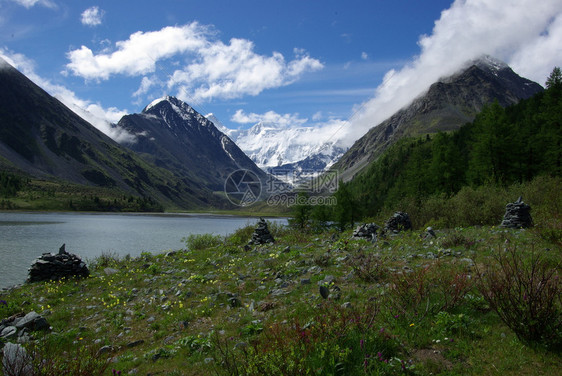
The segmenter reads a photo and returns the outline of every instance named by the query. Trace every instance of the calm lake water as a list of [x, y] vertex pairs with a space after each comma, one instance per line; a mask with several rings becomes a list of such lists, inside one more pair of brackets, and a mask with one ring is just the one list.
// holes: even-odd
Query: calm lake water
[[[227, 235], [244, 226], [256, 224], [258, 218], [203, 214], [118, 214], [68, 213], [28, 213], [0, 212], [0, 288], [23, 283], [27, 276], [27, 270], [35, 259], [45, 252], [56, 253], [62, 244], [66, 244], [66, 252], [75, 253], [86, 261], [108, 252], [124, 256], [128, 254], [137, 256], [144, 252], [158, 253], [170, 250], [182, 249], [186, 245], [180, 240], [191, 234], [212, 233], [218, 235]], [[274, 222], [287, 223], [286, 219], [269, 219]]]

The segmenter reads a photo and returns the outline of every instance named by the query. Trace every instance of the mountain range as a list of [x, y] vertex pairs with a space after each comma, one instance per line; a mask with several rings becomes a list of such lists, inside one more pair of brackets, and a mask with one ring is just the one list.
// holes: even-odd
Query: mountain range
[[[488, 56], [468, 63], [459, 73], [435, 82], [424, 94], [383, 122], [374, 126], [346, 151], [337, 140], [313, 127], [284, 125], [261, 122], [246, 130], [229, 130], [212, 117], [205, 118], [186, 103], [174, 97], [168, 96], [155, 100], [137, 114], [126, 115], [114, 126], [134, 136], [120, 144], [110, 138], [44, 91], [0, 58], [0, 169], [17, 172], [41, 179], [56, 179], [83, 185], [103, 187], [143, 197], [151, 197], [170, 207], [187, 209], [233, 207], [225, 187], [236, 171], [247, 171], [252, 175], [244, 175], [229, 188], [242, 189], [256, 183], [262, 186], [273, 181], [263, 170], [269, 170], [278, 177], [284, 172], [303, 174], [332, 167], [339, 170], [341, 179], [349, 180], [379, 156], [387, 147], [401, 138], [456, 129], [468, 122], [486, 105], [496, 101], [504, 107], [543, 90], [540, 85], [519, 76], [503, 63]], [[250, 202], [258, 197], [240, 198]]]
[[232, 206], [224, 195], [224, 186], [227, 175], [241, 168], [252, 171], [262, 180], [267, 176], [225, 135], [216, 129], [213, 124], [186, 104], [172, 97], [163, 98], [147, 106], [142, 113], [124, 116], [117, 125], [135, 135], [135, 141], [124, 145], [117, 143], [55, 99], [6, 62], [0, 59], [0, 168], [42, 179], [53, 179], [82, 185], [103, 187], [142, 197], [151, 197], [169, 206], [187, 209]]

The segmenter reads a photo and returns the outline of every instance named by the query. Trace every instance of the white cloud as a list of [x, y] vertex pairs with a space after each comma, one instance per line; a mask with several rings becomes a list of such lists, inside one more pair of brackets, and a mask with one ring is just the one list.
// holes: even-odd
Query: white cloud
[[145, 76], [141, 81], [141, 83], [138, 89], [138, 90], [133, 93], [133, 97], [138, 97], [147, 93], [158, 81], [158, 79], [154, 77], [149, 77]]
[[81, 15], [81, 21], [83, 25], [92, 26], [96, 26], [101, 24], [102, 23], [102, 19], [105, 12], [102, 10], [97, 6], [92, 6], [84, 11]]
[[299, 117], [299, 114], [279, 114], [273, 111], [269, 111], [263, 114], [259, 114], [253, 113], [246, 114], [243, 110], [239, 109], [235, 113], [231, 118], [231, 121], [241, 124], [254, 124], [261, 122], [270, 124], [274, 124], [282, 127], [301, 126], [305, 124], [309, 119]]
[[304, 50], [295, 50], [296, 57], [287, 63], [281, 53], [273, 52], [271, 56], [260, 55], [254, 52], [254, 44], [249, 40], [233, 38], [226, 44], [214, 38], [214, 34], [209, 27], [194, 22], [184, 26], [166, 27], [158, 31], [133, 33], [128, 40], [117, 42], [114, 52], [106, 51], [96, 54], [86, 46], [68, 53], [69, 62], [66, 67], [69, 72], [87, 79], [106, 80], [117, 73], [132, 76], [145, 75], [156, 71], [156, 64], [161, 60], [172, 57], [181, 57], [188, 61], [186, 65], [174, 71], [167, 83], [169, 90], [175, 88], [179, 94], [198, 100], [209, 100], [215, 98], [235, 98], [247, 95], [256, 95], [266, 89], [290, 84], [299, 78], [303, 73], [324, 68], [322, 63], [306, 54]]
[[307, 129], [307, 132], [299, 132], [297, 138], [290, 138], [291, 144], [306, 145], [317, 145], [329, 142], [338, 144], [338, 135], [342, 136], [342, 130], [348, 122], [338, 119], [329, 119], [326, 121], [322, 121], [320, 112], [315, 115], [311, 122], [306, 118], [301, 118], [298, 113], [290, 114], [281, 114], [271, 111], [262, 114], [252, 113], [247, 114], [242, 110], [237, 110], [230, 120], [236, 123], [243, 124], [253, 124], [262, 123], [278, 130], [294, 130], [300, 128]]
[[180, 27], [166, 27], [158, 31], [148, 32], [137, 32], [131, 35], [128, 40], [116, 42], [116, 51], [110, 53], [106, 52], [95, 55], [93, 51], [84, 45], [79, 49], [71, 51], [66, 55], [70, 61], [66, 66], [73, 74], [88, 79], [97, 79], [108, 80], [111, 75], [122, 74], [133, 76], [141, 75], [155, 71], [156, 61], [167, 58], [177, 54], [195, 50], [203, 47], [206, 43], [207, 28], [194, 23]]
[[134, 142], [135, 136], [118, 127], [113, 127], [110, 123], [117, 123], [121, 117], [129, 113], [125, 110], [121, 110], [114, 107], [105, 108], [98, 103], [94, 103], [90, 101], [79, 98], [74, 92], [62, 86], [54, 84], [51, 81], [44, 79], [35, 73], [35, 66], [34, 62], [23, 55], [0, 48], [0, 56], [10, 64], [21, 72], [32, 81], [68, 107], [99, 130], [118, 142]]
[[194, 93], [190, 95], [196, 100], [209, 100], [213, 98], [236, 98], [246, 95], [256, 95], [266, 89], [287, 85], [295, 81], [305, 72], [320, 69], [324, 66], [317, 60], [299, 51], [299, 55], [293, 60], [287, 63], [282, 54], [275, 52], [270, 56], [258, 55], [253, 51], [254, 45], [250, 40], [232, 38], [228, 44], [217, 41], [196, 51], [200, 57], [180, 70], [176, 70], [168, 83], [169, 88], [178, 86], [181, 91]]
[[431, 35], [420, 36], [419, 44], [422, 52], [401, 69], [388, 71], [372, 99], [360, 105], [351, 121], [348, 142], [353, 141], [409, 103], [416, 97], [426, 91], [433, 82], [458, 70], [468, 61], [484, 54], [491, 55], [507, 62], [519, 73], [542, 84], [554, 66], [562, 64], [562, 52], [560, 42], [562, 38], [562, 0], [510, 0], [500, 1], [478, 0], [456, 0], [449, 9], [443, 11], [440, 18], [436, 21]]
[[34, 7], [35, 5], [39, 5], [44, 6], [50, 8], [56, 8], [56, 4], [53, 2], [49, 0], [10, 0], [28, 9]]
[[362, 52], [361, 55], [361, 59], [364, 60], [368, 60], [369, 57], [367, 53], [366, 52]]

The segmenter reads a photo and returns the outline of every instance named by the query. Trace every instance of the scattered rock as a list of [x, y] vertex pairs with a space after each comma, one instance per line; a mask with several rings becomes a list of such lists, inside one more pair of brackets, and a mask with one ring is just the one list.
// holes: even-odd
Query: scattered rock
[[105, 345], [98, 350], [97, 354], [98, 356], [103, 354], [113, 352], [114, 350], [113, 346]]
[[132, 348], [143, 344], [144, 342], [144, 340], [140, 339], [142, 340], [138, 340], [130, 342], [126, 345], [128, 348]]
[[389, 218], [385, 224], [384, 229], [385, 232], [399, 233], [400, 231], [411, 230], [412, 226], [411, 221], [407, 213], [398, 211], [394, 213], [392, 217]]
[[107, 267], [105, 268], [104, 269], [104, 273], [109, 276], [110, 275], [117, 274], [119, 272], [118, 270], [114, 268]]
[[32, 330], [32, 331], [45, 330], [49, 329], [49, 325], [45, 318], [33, 311], [31, 311], [20, 320], [17, 322], [16, 327], [18, 329], [22, 329], [26, 328]]
[[432, 239], [437, 237], [435, 232], [434, 231], [432, 227], [427, 227], [424, 234], [423, 233], [421, 237], [424, 239]]
[[503, 219], [499, 227], [512, 228], [527, 228], [533, 226], [533, 222], [532, 218], [530, 214], [531, 207], [523, 202], [521, 195], [516, 202], [506, 204], [506, 211]]
[[361, 238], [373, 241], [374, 243], [377, 239], [377, 231], [382, 228], [374, 223], [368, 223], [366, 224], [360, 225], [354, 230], [353, 235], [354, 238]]
[[49, 330], [50, 326], [46, 319], [42, 316], [33, 311], [25, 315], [23, 313], [15, 315], [5, 319], [0, 322], [0, 338], [7, 339], [17, 339], [18, 342], [23, 343], [29, 340], [29, 331]]
[[322, 298], [327, 299], [330, 293], [328, 286], [322, 285], [319, 287], [320, 296], [321, 294]]
[[4, 375], [12, 375], [29, 376], [33, 375], [33, 371], [31, 363], [31, 359], [24, 347], [18, 344], [6, 343], [3, 349], [2, 370]]
[[89, 277], [89, 271], [85, 263], [77, 256], [66, 252], [64, 243], [57, 254], [49, 253], [44, 253], [40, 258], [36, 259], [30, 268], [27, 282], [36, 282], [50, 280], [57, 280], [69, 277]]
[[0, 334], [0, 338], [9, 339], [16, 337], [17, 333], [17, 328], [14, 326], [7, 326], [2, 330]]
[[266, 221], [261, 217], [257, 224], [257, 226], [252, 235], [252, 238], [248, 244], [249, 245], [259, 245], [263, 244], [274, 243], [275, 241], [268, 228]]

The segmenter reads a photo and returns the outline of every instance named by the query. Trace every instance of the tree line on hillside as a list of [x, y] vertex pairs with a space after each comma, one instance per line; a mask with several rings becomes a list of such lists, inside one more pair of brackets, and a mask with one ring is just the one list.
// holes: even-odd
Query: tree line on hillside
[[485, 107], [472, 123], [468, 123], [456, 131], [429, 135], [415, 139], [404, 139], [393, 145], [361, 174], [348, 183], [341, 182], [336, 193], [337, 203], [334, 207], [314, 207], [298, 206], [294, 208], [296, 222], [302, 226], [308, 218], [320, 221], [335, 221], [342, 230], [363, 217], [373, 217], [385, 209], [393, 208], [406, 198], [420, 201], [435, 195], [451, 197], [467, 186], [474, 188], [485, 186], [506, 187], [512, 184], [524, 183], [543, 175], [557, 177], [562, 176], [562, 73], [558, 67], [553, 70], [546, 83], [546, 90], [513, 106], [503, 108], [496, 102]]

